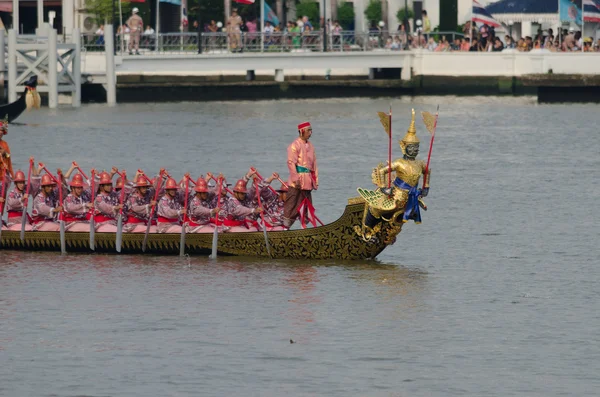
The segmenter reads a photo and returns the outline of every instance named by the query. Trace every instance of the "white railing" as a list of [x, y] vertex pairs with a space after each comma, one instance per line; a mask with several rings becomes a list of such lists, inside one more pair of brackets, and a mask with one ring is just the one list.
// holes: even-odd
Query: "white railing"
[[[325, 51], [323, 31], [314, 31], [306, 33], [297, 32], [251, 33], [246, 32], [229, 34], [224, 32], [199, 34], [192, 32], [141, 35], [139, 46], [140, 54], [197, 54], [200, 50], [204, 54], [215, 54], [245, 52], [321, 52]], [[414, 45], [410, 46], [406, 43], [406, 37], [403, 32], [389, 32], [385, 31], [365, 32], [341, 31], [327, 34], [327, 42], [326, 51], [331, 52], [371, 51], [388, 50], [403, 50], [411, 48], [420, 48], [417, 44], [422, 36], [414, 37]], [[87, 34], [82, 34], [82, 44], [87, 52], [104, 52], [104, 39], [103, 35]], [[129, 54], [130, 33], [116, 36], [116, 52], [124, 55]], [[436, 37], [446, 36], [449, 41], [463, 36], [455, 32], [435, 32]], [[199, 49], [198, 43], [199, 38], [201, 45]]]

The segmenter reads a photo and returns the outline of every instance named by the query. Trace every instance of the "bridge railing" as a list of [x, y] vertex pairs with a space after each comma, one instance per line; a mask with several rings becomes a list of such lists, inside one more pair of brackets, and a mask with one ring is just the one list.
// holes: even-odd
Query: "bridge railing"
[[[307, 33], [296, 32], [250, 33], [246, 32], [229, 34], [224, 32], [212, 33], [202, 33], [200, 48], [203, 54], [217, 54], [241, 52], [262, 52], [266, 53], [279, 52], [324, 52], [324, 39], [322, 30]], [[390, 32], [386, 31], [372, 32], [339, 31], [327, 34], [327, 52], [373, 51], [386, 50], [401, 50], [406, 48], [404, 32]], [[197, 54], [199, 50], [198, 42], [199, 34], [191, 32], [168, 33], [141, 35], [139, 42], [139, 49], [141, 54], [173, 54], [190, 55]], [[104, 39], [103, 35], [87, 34], [82, 34], [82, 47], [89, 52], [104, 52]], [[117, 35], [115, 46], [117, 53], [124, 55], [129, 54], [130, 34]], [[448, 41], [464, 36], [455, 32], [436, 32], [431, 34], [440, 37], [445, 36]]]

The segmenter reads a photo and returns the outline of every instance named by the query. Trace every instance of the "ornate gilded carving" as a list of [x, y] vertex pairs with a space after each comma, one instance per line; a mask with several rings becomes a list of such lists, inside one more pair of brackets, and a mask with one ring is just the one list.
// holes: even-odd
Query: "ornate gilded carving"
[[[269, 238], [273, 258], [308, 259], [342, 259], [346, 260], [375, 258], [386, 246], [385, 240], [399, 232], [387, 225], [380, 225], [373, 231], [372, 242], [367, 242], [355, 233], [354, 227], [362, 224], [365, 202], [361, 197], [350, 198], [343, 215], [336, 221], [321, 227], [289, 231], [269, 232]], [[249, 232], [247, 233], [223, 233], [219, 235], [218, 251], [220, 255], [259, 256], [269, 257], [262, 232]], [[58, 232], [25, 232], [25, 242], [20, 241], [19, 232], [6, 230], [2, 232], [1, 249], [28, 250], [45, 250], [60, 251], [60, 240]], [[150, 234], [146, 252], [156, 254], [179, 254], [180, 234]], [[212, 247], [212, 233], [198, 234], [189, 233], [186, 239], [186, 252], [192, 255], [209, 255]], [[67, 252], [92, 252], [89, 247], [89, 233], [66, 232]], [[144, 235], [140, 233], [124, 233], [123, 238], [122, 253], [140, 253]], [[96, 233], [96, 252], [115, 253], [115, 233]]]

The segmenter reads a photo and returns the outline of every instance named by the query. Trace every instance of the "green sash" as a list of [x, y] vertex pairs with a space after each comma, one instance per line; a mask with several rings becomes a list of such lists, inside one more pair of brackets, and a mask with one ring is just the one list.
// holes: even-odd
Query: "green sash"
[[299, 173], [309, 173], [312, 171], [307, 168], [297, 165], [296, 166], [296, 171]]

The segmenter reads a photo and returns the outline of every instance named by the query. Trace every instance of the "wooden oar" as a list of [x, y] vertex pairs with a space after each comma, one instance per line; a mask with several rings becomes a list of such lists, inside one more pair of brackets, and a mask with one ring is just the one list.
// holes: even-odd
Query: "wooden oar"
[[155, 208], [157, 204], [159, 191], [161, 186], [163, 177], [164, 171], [161, 171], [158, 176], [155, 185], [155, 193], [154, 200], [155, 204], [151, 208], [149, 216], [146, 230], [142, 246], [142, 252], [145, 252], [149, 235], [152, 220]]
[[[224, 181], [226, 184], [226, 180], [221, 178], [218, 179], [222, 182], [218, 182], [218, 180], [213, 176], [211, 176], [211, 179], [218, 183], [222, 184]], [[233, 192], [226, 186], [225, 187], [226, 192], [233, 196]]]
[[[267, 233], [266, 228], [265, 218], [264, 215], [264, 211], [260, 211], [262, 212], [260, 213], [263, 225], [263, 232], [267, 251], [269, 255], [270, 257], [271, 255], [271, 251]], [[255, 179], [255, 187], [259, 208], [263, 209], [262, 208], [260, 194], [259, 184], [257, 179]]]
[[20, 239], [23, 243], [25, 240], [25, 228], [27, 217], [28, 198], [29, 196], [31, 180], [31, 175], [34, 164], [34, 160], [30, 158], [30, 165], [28, 173], [28, 178], [26, 190], [26, 194], [23, 203], [23, 211], [22, 216], [20, 236]]
[[59, 205], [61, 206], [61, 210], [59, 213], [60, 235], [61, 250], [61, 254], [66, 254], [66, 244], [65, 225], [63, 217], [63, 208], [62, 210], [63, 203], [62, 174], [57, 174], [60, 179], [57, 182], [59, 190]]
[[219, 221], [220, 201], [221, 198], [223, 181], [220, 176], [217, 181], [218, 185], [217, 202], [217, 210], [215, 216], [215, 229], [213, 233], [212, 248], [211, 254], [208, 258], [215, 259], [217, 258], [218, 232]]
[[121, 173], [116, 172], [120, 175], [121, 179], [122, 177], [123, 185], [120, 195], [120, 202], [121, 208], [118, 217], [117, 225], [116, 246], [116, 251], [120, 254], [122, 245], [123, 221], [123, 213], [124, 197], [125, 191], [126, 173], [124, 169]]
[[[6, 175], [8, 171], [6, 167], [3, 167], [2, 170], [3, 170], [2, 175], [2, 186], [1, 195], [0, 197], [5, 198], [6, 186]], [[2, 221], [4, 210], [5, 205], [5, 201], [3, 201], [0, 205], [0, 243], [1, 241]]]
[[[264, 179], [253, 166], [249, 169], [254, 172], [258, 178], [260, 178], [262, 180]], [[278, 194], [275, 190], [274, 188], [273, 188], [269, 185], [268, 187], [273, 193]]]
[[60, 234], [61, 254], [66, 254], [66, 241], [64, 220], [62, 215], [63, 213], [62, 207], [63, 203], [62, 184], [62, 176], [60, 180], [59, 180], [53, 176], [51, 172], [49, 172], [47, 168], [40, 162], [40, 166], [42, 166], [44, 171], [48, 174], [57, 185], [59, 190], [59, 206], [61, 207], [61, 211], [59, 213]]
[[186, 181], [186, 187], [184, 203], [184, 211], [182, 223], [182, 229], [180, 239], [180, 256], [184, 256], [185, 254], [186, 227], [187, 215], [189, 188], [189, 184], [190, 178], [187, 175], [184, 177]]
[[96, 196], [95, 183], [95, 171], [93, 168], [91, 171], [91, 199], [90, 220], [89, 243], [91, 250], [95, 250], [95, 200]]

